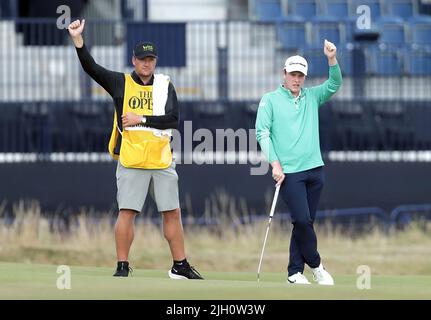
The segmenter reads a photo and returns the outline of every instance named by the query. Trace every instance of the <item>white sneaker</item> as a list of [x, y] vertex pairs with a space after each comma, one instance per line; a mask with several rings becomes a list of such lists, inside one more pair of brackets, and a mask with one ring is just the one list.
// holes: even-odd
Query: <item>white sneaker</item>
[[302, 274], [303, 273], [298, 272], [297, 273], [293, 275], [288, 277], [287, 281], [290, 283], [295, 284], [310, 284], [310, 283], [306, 277]]
[[334, 285], [334, 281], [332, 277], [324, 268], [322, 264], [320, 264], [319, 267], [315, 268], [312, 268], [313, 278], [318, 284], [323, 285]]

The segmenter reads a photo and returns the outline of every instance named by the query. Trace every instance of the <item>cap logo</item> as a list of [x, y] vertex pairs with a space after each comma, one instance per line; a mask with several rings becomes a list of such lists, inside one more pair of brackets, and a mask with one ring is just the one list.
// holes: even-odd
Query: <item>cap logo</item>
[[151, 45], [144, 45], [143, 48], [144, 51], [153, 51], [153, 46]]
[[302, 63], [298, 62], [290, 62], [289, 65], [300, 65], [304, 67], [306, 67], [306, 65]]

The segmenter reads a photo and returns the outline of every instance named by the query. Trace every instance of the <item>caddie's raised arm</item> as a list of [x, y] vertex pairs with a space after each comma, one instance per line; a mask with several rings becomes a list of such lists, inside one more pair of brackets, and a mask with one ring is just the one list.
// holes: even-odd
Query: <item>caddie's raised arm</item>
[[85, 25], [85, 19], [81, 20], [83, 21], [77, 20], [73, 21], [68, 27], [68, 30], [73, 42], [76, 48], [82, 48], [84, 43], [84, 41], [82, 35]]
[[123, 73], [116, 72], [106, 69], [95, 62], [84, 42], [83, 33], [85, 26], [85, 18], [82, 21], [78, 20], [73, 21], [68, 27], [68, 30], [77, 52], [81, 64], [85, 72], [108, 92], [112, 97], [116, 97], [116, 90], [121, 86], [120, 84], [125, 81]]

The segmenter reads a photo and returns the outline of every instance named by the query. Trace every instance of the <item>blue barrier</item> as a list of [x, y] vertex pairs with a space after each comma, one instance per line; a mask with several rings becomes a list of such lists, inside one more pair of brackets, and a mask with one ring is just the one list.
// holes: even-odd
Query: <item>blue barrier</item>
[[431, 204], [415, 204], [413, 205], [402, 205], [397, 207], [391, 211], [390, 216], [390, 220], [393, 226], [400, 228], [406, 227], [409, 224], [416, 218], [420, 217], [421, 218], [426, 217], [429, 221], [431, 218]]
[[[387, 231], [392, 227], [399, 229], [404, 227], [414, 221], [414, 217], [418, 214], [425, 217], [431, 221], [431, 204], [418, 204], [414, 205], [401, 205], [392, 210], [390, 214], [381, 208], [375, 207], [351, 208], [328, 210], [317, 210], [315, 222], [319, 224], [327, 222], [334, 225], [342, 225], [351, 227], [353, 230], [357, 230], [369, 223], [378, 222], [378, 226]], [[184, 225], [196, 225], [200, 226], [217, 225], [222, 224], [222, 220], [216, 217], [185, 217], [183, 220]], [[269, 218], [267, 215], [246, 215], [234, 218], [232, 225], [244, 224], [265, 221]], [[289, 212], [283, 212], [274, 214], [274, 218], [283, 224], [291, 222], [291, 216]], [[161, 223], [157, 217], [151, 220], [157, 224]]]

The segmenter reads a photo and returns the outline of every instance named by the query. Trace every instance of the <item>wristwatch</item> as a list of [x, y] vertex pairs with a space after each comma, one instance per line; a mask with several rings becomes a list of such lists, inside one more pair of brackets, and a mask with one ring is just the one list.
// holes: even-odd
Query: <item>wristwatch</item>
[[143, 116], [141, 121], [144, 125], [145, 124], [147, 119], [145, 118], [147, 117]]

